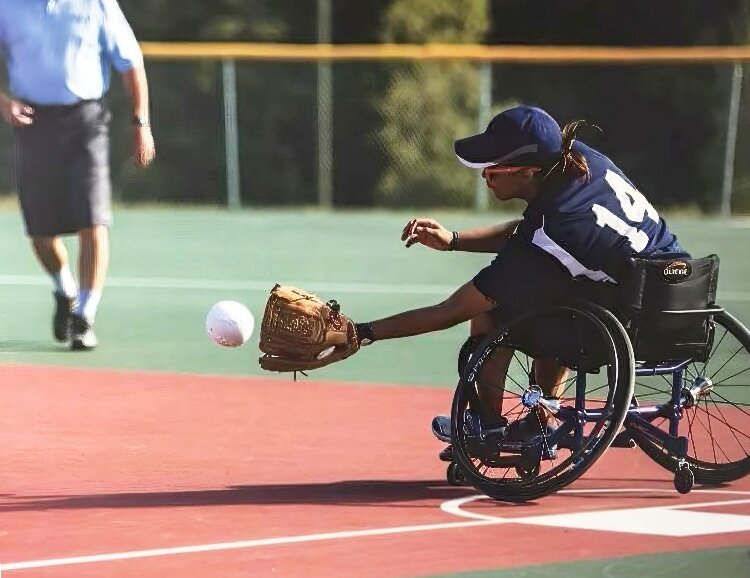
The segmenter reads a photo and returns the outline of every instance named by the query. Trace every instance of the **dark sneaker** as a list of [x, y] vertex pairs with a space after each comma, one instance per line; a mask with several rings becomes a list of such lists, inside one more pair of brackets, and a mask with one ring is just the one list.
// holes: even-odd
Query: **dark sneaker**
[[75, 314], [71, 316], [72, 322], [72, 331], [71, 350], [86, 351], [92, 350], [99, 344], [95, 334], [88, 321], [82, 317]]
[[557, 429], [549, 424], [544, 427], [544, 433], [542, 429], [541, 421], [535, 412], [531, 411], [526, 416], [511, 423], [507, 428], [505, 440], [510, 441], [527, 442], [540, 441], [542, 445], [542, 455], [543, 459], [556, 459], [557, 455], [557, 447], [551, 444], [547, 441]]
[[[501, 416], [497, 421], [489, 422], [482, 419], [476, 411], [470, 409], [465, 411], [464, 428], [467, 450], [475, 456], [488, 455], [493, 455], [497, 453], [497, 443], [504, 437], [507, 426], [507, 420]], [[450, 416], [436, 416], [432, 422], [432, 433], [438, 439], [446, 443], [451, 443], [451, 437]], [[440, 452], [439, 458], [444, 461], [452, 461], [453, 451], [450, 445]]]
[[432, 432], [435, 437], [442, 442], [449, 443], [451, 442], [451, 420], [449, 416], [436, 416], [432, 421]]
[[439, 454], [439, 459], [444, 462], [453, 462], [453, 454], [452, 445], [447, 445]]
[[62, 342], [69, 341], [71, 334], [71, 317], [74, 303], [74, 299], [59, 293], [55, 292], [54, 296], [56, 304], [55, 311], [53, 318], [53, 333], [55, 340]]

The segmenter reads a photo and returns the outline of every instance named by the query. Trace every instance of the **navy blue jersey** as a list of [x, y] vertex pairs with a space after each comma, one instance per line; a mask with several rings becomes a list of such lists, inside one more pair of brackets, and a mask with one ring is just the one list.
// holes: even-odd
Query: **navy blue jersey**
[[614, 273], [626, 258], [635, 256], [644, 257], [673, 252], [681, 249], [664, 221], [650, 204], [609, 158], [576, 140], [572, 148], [586, 158], [591, 174], [591, 179], [564, 180], [561, 176], [552, 175], [542, 187], [538, 196], [527, 208], [520, 226], [520, 233], [526, 241], [551, 255], [564, 266], [573, 277], [583, 276], [596, 281], [612, 282]]

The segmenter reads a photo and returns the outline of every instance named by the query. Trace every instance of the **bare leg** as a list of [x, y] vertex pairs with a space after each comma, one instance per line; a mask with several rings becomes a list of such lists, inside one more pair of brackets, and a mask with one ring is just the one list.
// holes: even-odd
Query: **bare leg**
[[[502, 412], [506, 375], [516, 350], [508, 348], [498, 348], [484, 365], [477, 381], [479, 398], [482, 405], [480, 412], [483, 418], [493, 421], [497, 421]], [[555, 358], [534, 359], [534, 370], [536, 383], [540, 386], [546, 396], [558, 397], [563, 393], [569, 373], [568, 368], [561, 366]], [[491, 333], [494, 329], [491, 313], [484, 313], [471, 320], [471, 335], [478, 339]], [[540, 411], [540, 418], [545, 424], [548, 419], [546, 412]]]
[[79, 258], [79, 281], [81, 290], [89, 290], [101, 292], [103, 288], [109, 263], [109, 239], [108, 228], [102, 225], [79, 230], [80, 253]]
[[79, 241], [80, 245], [79, 264], [80, 295], [75, 311], [75, 315], [86, 320], [89, 324], [93, 324], [104, 284], [109, 262], [109, 246], [108, 229], [103, 226], [95, 226], [79, 231]]
[[545, 359], [534, 359], [534, 366], [536, 381], [546, 396], [555, 397], [559, 397], [563, 393], [569, 373], [569, 369], [559, 364], [555, 358], [547, 358]]
[[77, 296], [77, 289], [76, 282], [68, 263], [68, 254], [64, 244], [59, 236], [46, 236], [44, 237], [31, 237], [32, 245], [34, 252], [43, 268], [51, 277], [54, 285], [55, 309], [53, 317], [53, 335], [56, 340], [62, 342], [66, 341], [70, 338], [71, 320], [70, 315]]
[[[534, 370], [536, 381], [546, 396], [559, 398], [564, 392], [569, 373], [569, 369], [559, 364], [556, 359], [552, 358], [534, 359]], [[549, 420], [549, 414], [540, 408], [537, 412], [542, 425], [546, 425]]]
[[60, 237], [32, 237], [32, 247], [37, 258], [44, 269], [48, 274], [53, 275], [61, 270], [68, 262], [68, 254], [65, 246]]
[[[479, 410], [482, 417], [491, 422], [497, 422], [502, 414], [502, 408], [504, 393], [506, 374], [514, 353], [514, 349], [504, 348], [498, 348], [493, 352], [492, 356], [483, 366], [477, 381], [478, 393], [481, 404]], [[471, 336], [478, 339], [490, 334], [493, 330], [492, 318], [489, 313], [484, 313], [471, 320]]]

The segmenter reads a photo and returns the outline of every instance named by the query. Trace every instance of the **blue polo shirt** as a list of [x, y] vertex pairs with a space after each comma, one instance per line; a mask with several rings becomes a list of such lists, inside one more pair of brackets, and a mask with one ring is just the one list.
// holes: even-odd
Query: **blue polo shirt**
[[6, 61], [11, 93], [16, 98], [41, 105], [70, 104], [80, 101], [101, 98], [109, 88], [111, 67], [122, 72], [143, 64], [143, 56], [137, 41], [116, 0], [0, 0], [0, 57]]

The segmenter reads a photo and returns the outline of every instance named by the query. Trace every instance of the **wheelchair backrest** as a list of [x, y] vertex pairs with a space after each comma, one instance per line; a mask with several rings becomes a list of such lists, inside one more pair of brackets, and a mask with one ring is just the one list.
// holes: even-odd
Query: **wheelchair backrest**
[[637, 360], [658, 362], [688, 357], [702, 358], [708, 348], [711, 335], [708, 320], [711, 314], [711, 307], [715, 305], [719, 266], [719, 256], [711, 255], [700, 259], [673, 258], [669, 259], [633, 259], [629, 270], [620, 283], [618, 303], [621, 314], [626, 318]]

